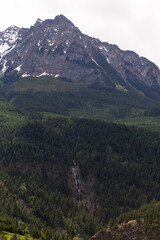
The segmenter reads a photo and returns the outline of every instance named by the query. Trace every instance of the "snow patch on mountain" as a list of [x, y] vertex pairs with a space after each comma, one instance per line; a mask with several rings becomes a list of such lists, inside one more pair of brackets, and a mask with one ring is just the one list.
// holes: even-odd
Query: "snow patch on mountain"
[[1, 52], [0, 53], [0, 60], [6, 55], [10, 52], [15, 48], [16, 44], [15, 45], [11, 46], [13, 47], [9, 46], [8, 47], [5, 51]]
[[97, 66], [102, 67], [95, 61], [96, 60], [92, 58], [92, 60]]
[[15, 71], [19, 72], [21, 71], [21, 68], [22, 64], [20, 65], [16, 68], [13, 70], [17, 70]]
[[104, 50], [104, 51], [108, 52], [108, 49], [106, 47], [102, 46], [99, 47], [100, 50]]
[[45, 72], [42, 73], [42, 74], [35, 76], [38, 77], [44, 76], [48, 76], [51, 75]]
[[4, 52], [9, 48], [11, 47], [6, 43], [2, 43], [0, 46], [0, 54]]
[[59, 77], [59, 74], [57, 74], [54, 76], [55, 78]]
[[29, 74], [25, 73], [20, 77], [28, 77], [32, 75]]
[[3, 64], [3, 67], [1, 71], [0, 70], [0, 75], [3, 75], [8, 68], [7, 64], [6, 66], [7, 61], [5, 60]]
[[[8, 28], [5, 31], [1, 32], [0, 33], [0, 59], [1, 59], [7, 54], [11, 51], [12, 51], [15, 46], [16, 46], [15, 42], [16, 42], [18, 38], [19, 28], [15, 26], [12, 26]], [[3, 69], [3, 72], [5, 72], [4, 68], [5, 69], [6, 67], [5, 66], [6, 62], [4, 62], [3, 67], [4, 65]], [[1, 71], [2, 73], [2, 70]]]

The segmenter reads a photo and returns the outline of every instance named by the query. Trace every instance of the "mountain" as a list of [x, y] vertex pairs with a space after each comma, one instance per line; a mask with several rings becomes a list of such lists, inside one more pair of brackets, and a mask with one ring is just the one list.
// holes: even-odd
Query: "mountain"
[[[123, 84], [124, 82], [117, 72], [111, 67], [101, 49], [101, 43], [97, 44], [95, 39], [93, 39], [83, 34], [67, 19], [63, 16], [59, 15], [53, 20], [37, 21], [34, 26], [27, 30], [25, 29], [19, 29], [15, 27], [12, 27], [1, 33], [2, 37], [1, 50], [1, 75], [5, 75], [6, 72], [13, 71], [17, 71], [20, 76], [36, 76], [48, 75], [61, 78], [70, 81], [77, 82], [96, 83], [97, 81], [107, 85], [108, 86], [114, 86], [112, 75], [114, 75], [114, 82]], [[12, 39], [12, 41], [7, 40], [7, 36]]]
[[[143, 122], [139, 116], [160, 115], [159, 70], [157, 66], [133, 52], [120, 50], [117, 46], [105, 43], [85, 35], [68, 20], [61, 15], [52, 20], [38, 20], [30, 29], [13, 26], [0, 33], [0, 127], [0, 239], [14, 239], [73, 240], [104, 239], [110, 234], [113, 238], [108, 239], [125, 239], [127, 233], [129, 238], [135, 237], [142, 233], [144, 238], [152, 233], [154, 240], [159, 239], [159, 218], [160, 180], [160, 166], [159, 162], [160, 150], [160, 137], [159, 132], [105, 122], [118, 118], [134, 117]], [[93, 120], [84, 118], [102, 119], [106, 121]], [[154, 202], [155, 206], [146, 207]], [[109, 229], [100, 231], [106, 228], [107, 222]], [[155, 120], [159, 123], [159, 116]]]
[[22, 77], [29, 76], [34, 76], [36, 77], [46, 75], [57, 77], [74, 82], [83, 82], [89, 84], [99, 83], [103, 86], [113, 87], [118, 89], [123, 88], [127, 90], [134, 89], [144, 90], [145, 86], [147, 86], [153, 89], [159, 89], [160, 83], [160, 70], [155, 64], [131, 51], [121, 51], [116, 45], [112, 45], [108, 43], [99, 41], [98, 39], [92, 38], [82, 33], [78, 28], [74, 26], [72, 22], [62, 15], [56, 16], [54, 20], [47, 20], [43, 21], [39, 19], [36, 21], [35, 25], [28, 29], [20, 28], [13, 26], [0, 33], [0, 75], [5, 76], [10, 72], [16, 71], [18, 75]]
[[115, 45], [110, 44], [88, 36], [82, 33], [72, 22], [62, 15], [58, 15], [54, 20], [49, 19], [43, 21], [38, 19], [34, 25], [29, 28], [20, 28], [13, 26], [0, 33], [0, 95], [5, 98], [21, 110], [20, 111], [39, 114], [46, 112], [67, 116], [83, 118], [91, 118], [105, 120], [111, 120], [119, 118], [147, 116], [159, 116], [160, 112], [160, 93], [159, 89], [160, 81], [160, 70], [155, 64], [131, 51], [122, 51]]

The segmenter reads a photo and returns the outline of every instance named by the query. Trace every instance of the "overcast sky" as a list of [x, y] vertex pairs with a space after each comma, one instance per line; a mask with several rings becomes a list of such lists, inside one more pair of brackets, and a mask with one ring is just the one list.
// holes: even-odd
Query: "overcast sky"
[[37, 18], [44, 20], [49, 18], [54, 19], [56, 15], [63, 14], [68, 18], [84, 33], [90, 36], [98, 38], [102, 41], [105, 41], [113, 44], [117, 44], [121, 49], [125, 50], [129, 49], [134, 51], [138, 54], [147, 58], [152, 61], [160, 67], [160, 0], [1, 0], [0, 6], [1, 10], [0, 19], [0, 31], [4, 30], [11, 25], [15, 25], [19, 27], [29, 27], [34, 24]]

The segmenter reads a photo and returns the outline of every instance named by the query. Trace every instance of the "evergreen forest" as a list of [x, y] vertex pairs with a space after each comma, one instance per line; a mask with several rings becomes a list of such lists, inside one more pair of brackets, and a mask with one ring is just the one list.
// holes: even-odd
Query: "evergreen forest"
[[[119, 215], [132, 210], [137, 209], [146, 204], [158, 203], [160, 196], [160, 165], [159, 161], [160, 151], [160, 132], [134, 126], [129, 126], [122, 124], [108, 123], [97, 120], [55, 117], [54, 118], [48, 117], [40, 119], [32, 119], [16, 113], [15, 108], [7, 108], [3, 117], [6, 121], [2, 121], [0, 131], [0, 192], [0, 211], [1, 215], [0, 223], [1, 239], [8, 239], [88, 239], [96, 233], [106, 227], [108, 223], [116, 223], [116, 219]], [[11, 119], [14, 115], [14, 125]]]

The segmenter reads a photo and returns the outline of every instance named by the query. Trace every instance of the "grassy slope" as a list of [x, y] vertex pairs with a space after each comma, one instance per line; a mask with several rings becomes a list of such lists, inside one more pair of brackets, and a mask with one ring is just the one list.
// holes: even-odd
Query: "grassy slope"
[[84, 83], [76, 83], [66, 82], [56, 78], [43, 76], [38, 78], [29, 77], [21, 79], [9, 85], [4, 86], [1, 90], [1, 93], [17, 106], [24, 109], [28, 111], [50, 112], [54, 113], [73, 117], [88, 118], [104, 120], [110, 121], [116, 118], [131, 117], [143, 116], [146, 110], [157, 106], [157, 104], [146, 98], [140, 95], [135, 95], [131, 93], [120, 90], [109, 88], [105, 89], [101, 86], [96, 85], [92, 86], [85, 85]]
[[25, 117], [19, 114], [18, 113], [13, 105], [8, 102], [2, 98], [0, 98], [0, 128], [3, 128], [4, 126], [8, 128], [14, 128], [18, 126], [22, 126], [26, 121]]
[[[70, 108], [69, 112], [64, 112], [63, 115], [63, 110], [60, 112], [39, 111], [43, 116], [44, 118], [49, 117], [57, 117], [61, 116], [66, 115], [73, 117], [99, 119], [107, 121], [113, 121], [113, 119], [115, 123], [120, 123], [130, 125], [135, 125], [141, 127], [149, 128], [153, 130], [160, 130], [160, 116], [155, 116], [150, 117], [148, 116], [140, 116], [144, 114], [143, 113], [145, 104], [140, 106], [136, 108], [136, 107], [139, 103], [137, 102], [134, 107], [131, 100], [124, 108], [122, 106], [125, 101], [125, 96], [123, 100], [121, 95], [120, 105], [117, 100], [117, 103], [112, 97], [108, 95], [106, 100], [104, 95], [100, 97], [98, 92], [98, 99], [89, 99], [81, 103], [78, 107]], [[61, 81], [57, 78], [42, 76], [44, 77], [36, 78], [28, 77], [13, 83], [7, 87], [7, 92], [32, 92], [33, 94], [39, 92], [48, 92], [54, 91], [60, 93], [72, 92], [79, 93], [80, 90], [85, 92], [88, 88], [85, 84], [81, 83], [73, 83]], [[0, 101], [0, 126], [6, 125], [14, 127], [15, 125], [19, 126], [26, 121], [24, 117], [17, 113], [14, 106], [1, 98]], [[115, 113], [121, 110], [125, 112], [127, 107], [130, 108], [131, 106], [130, 112], [134, 116], [137, 114], [138, 117], [126, 118], [128, 117], [123, 118], [115, 119], [113, 112]], [[105, 101], [102, 103], [103, 99]], [[117, 109], [120, 107], [120, 110]], [[19, 103], [16, 104], [19, 105]]]
[[116, 123], [118, 123], [130, 125], [134, 125], [140, 127], [147, 128], [151, 129], [155, 131], [160, 131], [160, 116], [151, 117], [147, 116], [145, 117], [129, 118], [124, 119], [120, 119], [113, 121]]
[[15, 239], [20, 240], [36, 240], [36, 238], [33, 238], [29, 235], [22, 235], [8, 232], [4, 231], [3, 230], [0, 234], [0, 240], [2, 239], [5, 240], [3, 239], [8, 240], [17, 240]]
[[18, 81], [13, 83], [9, 88], [10, 90], [17, 91], [26, 91], [31, 90], [34, 92], [42, 91], [49, 92], [53, 90], [55, 91], [62, 92], [75, 90], [74, 91], [81, 89], [85, 89], [86, 87], [86, 85], [82, 83], [72, 83], [58, 80], [57, 78], [43, 76], [43, 77], [34, 78], [32, 77], [27, 77], [22, 79]]

